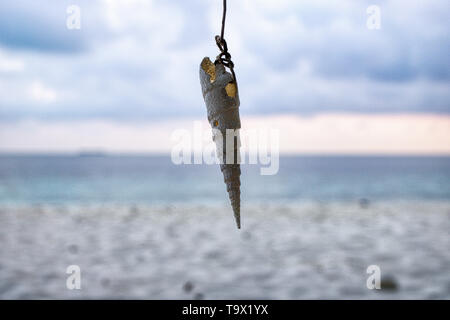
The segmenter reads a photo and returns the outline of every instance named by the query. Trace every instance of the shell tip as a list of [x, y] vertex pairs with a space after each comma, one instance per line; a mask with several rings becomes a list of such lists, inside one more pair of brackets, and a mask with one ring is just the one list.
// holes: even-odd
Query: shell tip
[[236, 224], [238, 229], [241, 229], [240, 212], [238, 211], [236, 212], [235, 210], [234, 213]]

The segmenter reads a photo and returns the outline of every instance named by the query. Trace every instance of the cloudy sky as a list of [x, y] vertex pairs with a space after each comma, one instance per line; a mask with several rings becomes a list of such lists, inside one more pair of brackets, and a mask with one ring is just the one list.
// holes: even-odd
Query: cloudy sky
[[[256, 125], [275, 123], [281, 128], [286, 152], [388, 152], [400, 150], [418, 153], [450, 153], [450, 119], [450, 2], [446, 0], [347, 1], [343, 0], [228, 0], [229, 9], [225, 36], [235, 63], [240, 90], [243, 124]], [[97, 148], [116, 151], [168, 151], [171, 130], [181, 125], [190, 129], [192, 120], [203, 120], [206, 116], [198, 79], [198, 65], [204, 56], [216, 57], [217, 53], [213, 37], [220, 32], [221, 0], [162, 1], [126, 0], [35, 0], [5, 0], [0, 2], [0, 151], [67, 151], [88, 148]], [[381, 9], [381, 30], [369, 30], [367, 8], [374, 3]], [[81, 10], [81, 29], [68, 29], [66, 25], [69, 5], [77, 5]], [[303, 135], [307, 126], [311, 135], [307, 142]], [[386, 130], [386, 123], [399, 130]], [[324, 118], [336, 125], [329, 126]]]

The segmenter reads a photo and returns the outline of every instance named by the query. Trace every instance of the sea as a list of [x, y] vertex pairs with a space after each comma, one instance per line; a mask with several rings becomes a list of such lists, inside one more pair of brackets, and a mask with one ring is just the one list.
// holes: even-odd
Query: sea
[[174, 165], [169, 155], [128, 155], [93, 153], [75, 154], [0, 154], [0, 299], [396, 299], [450, 299], [450, 156], [280, 156], [278, 173], [271, 175], [261, 175], [261, 164], [241, 164], [241, 230], [236, 227], [219, 165], [193, 164]]
[[[52, 155], [0, 156], [0, 205], [46, 204], [86, 204], [99, 203], [168, 205], [188, 203], [193, 204], [223, 204], [228, 201], [222, 174], [218, 165], [194, 164], [174, 165], [169, 156], [161, 156], [103, 155]], [[410, 200], [437, 200], [450, 201], [450, 157], [431, 157], [331, 156], [285, 156], [280, 158], [278, 172], [273, 175], [261, 175], [261, 164], [242, 164], [241, 169], [241, 196], [243, 202], [258, 204], [265, 203], [293, 203], [305, 201], [351, 201]]]

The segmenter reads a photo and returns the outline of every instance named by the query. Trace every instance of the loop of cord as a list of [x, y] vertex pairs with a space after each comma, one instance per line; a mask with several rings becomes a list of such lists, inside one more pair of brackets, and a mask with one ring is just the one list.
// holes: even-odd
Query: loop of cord
[[236, 82], [236, 78], [234, 70], [234, 63], [232, 62], [230, 53], [228, 51], [228, 47], [226, 42], [224, 38], [224, 34], [226, 15], [227, 6], [226, 5], [226, 0], [223, 0], [223, 9], [222, 24], [221, 35], [216, 35], [215, 38], [216, 43], [221, 53], [216, 57], [215, 63], [219, 63], [230, 69], [231, 72], [233, 77], [233, 81]]

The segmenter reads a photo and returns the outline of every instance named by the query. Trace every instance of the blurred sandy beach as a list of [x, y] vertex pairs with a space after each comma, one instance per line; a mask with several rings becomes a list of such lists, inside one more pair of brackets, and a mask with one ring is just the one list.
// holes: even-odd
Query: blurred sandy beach
[[[324, 203], [310, 202], [299, 205], [243, 206], [243, 231], [236, 230], [229, 208], [218, 206], [165, 206], [161, 207], [104, 205], [94, 206], [27, 206], [10, 208], [3, 206], [0, 210], [0, 299], [76, 299], [80, 298], [195, 299], [417, 299], [450, 299], [450, 257], [448, 231], [450, 227], [450, 203], [445, 201], [390, 201], [375, 203], [358, 203], [340, 202]], [[67, 290], [66, 285], [66, 267], [73, 264], [81, 266], [82, 290]], [[368, 265], [377, 265], [381, 268], [382, 290], [369, 290], [366, 286]]]

